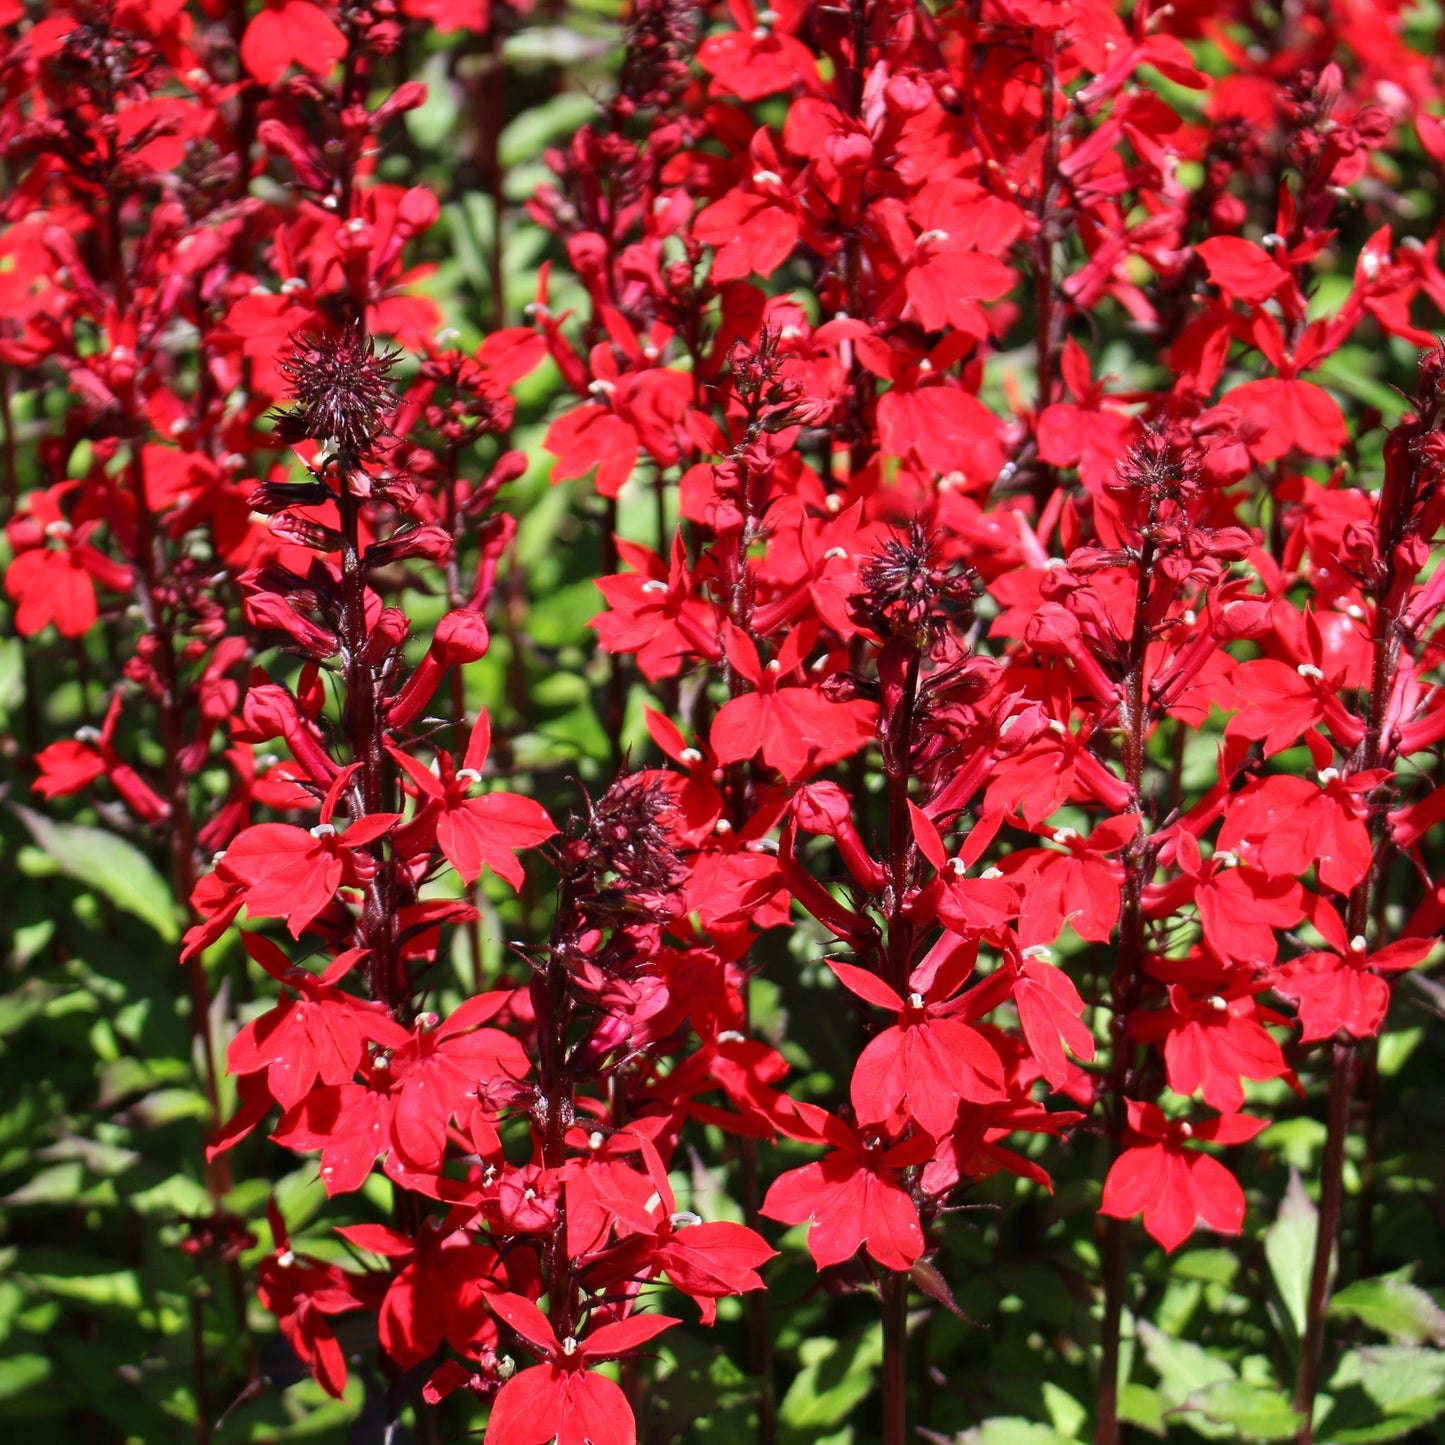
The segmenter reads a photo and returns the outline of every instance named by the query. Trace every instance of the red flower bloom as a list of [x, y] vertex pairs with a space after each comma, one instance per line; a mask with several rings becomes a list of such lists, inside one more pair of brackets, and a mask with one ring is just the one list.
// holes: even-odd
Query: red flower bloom
[[344, 35], [323, 7], [309, 0], [266, 0], [264, 9], [250, 21], [241, 42], [241, 58], [252, 77], [263, 85], [272, 85], [294, 64], [314, 75], [325, 77], [346, 54], [347, 43]]
[[773, 1118], [779, 1129], [792, 1137], [833, 1147], [824, 1159], [784, 1173], [771, 1185], [760, 1212], [766, 1217], [788, 1224], [810, 1223], [808, 1247], [819, 1269], [849, 1260], [862, 1247], [883, 1268], [906, 1271], [924, 1251], [924, 1239], [917, 1209], [902, 1181], [902, 1170], [930, 1159], [934, 1149], [934, 1139], [920, 1133], [893, 1143], [878, 1129], [854, 1129], [822, 1109], [806, 1103], [792, 1103]]
[[519, 1372], [506, 1382], [497, 1396], [486, 1430], [491, 1445], [636, 1445], [636, 1426], [629, 1403], [619, 1386], [587, 1366], [632, 1352], [679, 1321], [668, 1316], [638, 1315], [594, 1328], [582, 1339], [571, 1337], [559, 1341], [549, 1322], [534, 1303], [516, 1294], [500, 1293], [491, 1297], [491, 1308], [544, 1360], [544, 1364]]
[[1223, 1116], [1195, 1125], [1179, 1120], [1169, 1120], [1156, 1105], [1128, 1101], [1129, 1130], [1125, 1149], [1114, 1162], [1105, 1181], [1100, 1212], [1123, 1220], [1142, 1213], [1145, 1229], [1171, 1253], [1201, 1224], [1224, 1234], [1240, 1233], [1246, 1208], [1244, 1194], [1236, 1179], [1217, 1159], [1185, 1144], [1192, 1139], [1229, 1144], [1247, 1142], [1267, 1126], [1268, 1121], [1241, 1115]]

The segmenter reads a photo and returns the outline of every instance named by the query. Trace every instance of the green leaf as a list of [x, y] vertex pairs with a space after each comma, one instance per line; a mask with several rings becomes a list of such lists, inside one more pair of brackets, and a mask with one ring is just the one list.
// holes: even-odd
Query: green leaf
[[1172, 1338], [1147, 1321], [1139, 1321], [1137, 1331], [1148, 1361], [1159, 1376], [1162, 1393], [1170, 1403], [1177, 1406], [1190, 1396], [1219, 1382], [1233, 1380], [1236, 1374], [1227, 1362], [1194, 1343]]
[[142, 1307], [142, 1292], [137, 1272], [132, 1270], [88, 1272], [82, 1265], [76, 1265], [73, 1272], [25, 1273], [19, 1277], [36, 1289], [60, 1298], [97, 1309], [112, 1309], [134, 1314]]
[[1239, 1272], [1240, 1262], [1233, 1252], [1225, 1249], [1190, 1249], [1182, 1252], [1171, 1261], [1170, 1274], [1175, 1278], [1200, 1281], [1204, 1283], [1228, 1286], [1232, 1284]]
[[17, 1033], [35, 1017], [43, 1012], [47, 1004], [61, 992], [58, 985], [47, 983], [35, 978], [28, 978], [19, 986], [0, 996], [0, 1039]]
[[1302, 1335], [1306, 1326], [1309, 1288], [1318, 1229], [1318, 1211], [1305, 1192], [1298, 1172], [1292, 1169], [1288, 1186], [1275, 1220], [1265, 1232], [1264, 1248], [1271, 1275], [1294, 1328], [1296, 1340]]
[[1063, 1434], [1052, 1427], [1019, 1417], [997, 1417], [956, 1436], [956, 1445], [1074, 1445], [1075, 1437]]
[[1442, 1354], [1403, 1346], [1349, 1351], [1342, 1359], [1329, 1383], [1329, 1394], [1320, 1397], [1324, 1408], [1315, 1436], [1324, 1445], [1373, 1445], [1378, 1442], [1410, 1437], [1445, 1409], [1445, 1392], [1442, 1388]]
[[875, 1328], [849, 1340], [809, 1339], [798, 1350], [803, 1367], [793, 1380], [779, 1408], [779, 1420], [801, 1442], [812, 1442], [820, 1432], [842, 1422], [872, 1391], [882, 1356], [881, 1330]]
[[1330, 1315], [1353, 1318], [1400, 1344], [1445, 1344], [1445, 1312], [1427, 1292], [1411, 1283], [1401, 1274], [1353, 1282], [1337, 1293], [1329, 1304]]
[[1292, 1409], [1286, 1397], [1277, 1390], [1235, 1379], [1219, 1381], [1191, 1394], [1184, 1402], [1184, 1408], [1197, 1412], [1212, 1423], [1232, 1427], [1245, 1440], [1273, 1440], [1289, 1438], [1295, 1434], [1302, 1417]]
[[1088, 1416], [1087, 1409], [1053, 1381], [1044, 1381], [1042, 1387], [1043, 1401], [1054, 1429], [1061, 1435], [1071, 1438], [1081, 1435]]
[[409, 134], [421, 148], [435, 148], [454, 132], [459, 122], [460, 105], [457, 85], [447, 74], [448, 54], [440, 51], [427, 58], [420, 77], [426, 85], [426, 98], [422, 105], [407, 112], [404, 123]]
[[1164, 1403], [1157, 1391], [1140, 1383], [1125, 1381], [1119, 1388], [1117, 1412], [1120, 1421], [1134, 1425], [1161, 1437], [1165, 1435]]
[[1323, 1147], [1327, 1131], [1323, 1122], [1309, 1117], [1300, 1117], [1281, 1121], [1273, 1125], [1259, 1136], [1259, 1147], [1279, 1154], [1290, 1167], [1310, 1176]]
[[8, 638], [0, 641], [0, 718], [7, 719], [15, 716], [24, 699], [24, 657], [22, 641], [18, 638]]
[[591, 578], [550, 591], [532, 604], [528, 624], [530, 638], [541, 647], [554, 648], [585, 640], [589, 637], [588, 621], [606, 608], [605, 600]]
[[17, 804], [10, 806], [28, 829], [37, 846], [69, 877], [104, 894], [117, 907], [148, 923], [168, 944], [179, 939], [177, 908], [170, 887], [143, 853], [122, 838], [103, 830], [79, 825], [58, 823]]
[[51, 1362], [43, 1355], [32, 1353], [21, 1353], [0, 1358], [0, 1400], [10, 1400], [24, 1394], [45, 1382], [51, 1374]]
[[8, 1208], [40, 1204], [59, 1204], [73, 1202], [84, 1189], [84, 1166], [76, 1160], [54, 1164], [41, 1170], [22, 1186], [0, 1199]]
[[1410, 1028], [1393, 1028], [1379, 1037], [1377, 1041], [1379, 1075], [1389, 1078], [1398, 1074], [1425, 1038], [1427, 1032], [1423, 1027]]
[[[532, 26], [508, 35], [503, 45], [503, 57], [507, 64], [524, 68], [540, 65], [574, 67], [584, 61], [597, 60], [606, 55], [609, 48], [609, 42], [579, 32], [575, 27], [549, 26]], [[596, 106], [592, 101], [587, 112], [574, 120], [553, 122], [557, 136], [575, 130], [595, 114]], [[523, 157], [528, 153], [514, 140], [503, 156], [516, 151]], [[503, 132], [503, 146], [507, 146], [508, 135]], [[513, 122], [508, 131], [517, 125]]]
[[1445, 1406], [1445, 1352], [1401, 1346], [1386, 1346], [1358, 1351], [1362, 1387], [1372, 1401], [1387, 1415], [1428, 1411], [1426, 1418], [1431, 1418]]
[[[596, 118], [599, 106], [593, 96], [577, 91], [564, 91], [544, 103], [527, 108], [508, 123], [499, 136], [499, 158], [503, 166], [508, 168], [536, 158], [550, 145]], [[509, 50], [521, 36], [507, 40]], [[577, 44], [580, 38], [570, 36], [568, 43]], [[556, 35], [565, 36], [567, 32], [557, 31]]]

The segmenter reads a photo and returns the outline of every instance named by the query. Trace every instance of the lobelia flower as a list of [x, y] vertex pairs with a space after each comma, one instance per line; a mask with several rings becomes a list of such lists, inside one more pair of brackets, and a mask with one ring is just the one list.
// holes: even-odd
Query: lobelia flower
[[1124, 1147], [1105, 1179], [1100, 1213], [1124, 1220], [1142, 1214], [1145, 1230], [1171, 1253], [1201, 1225], [1227, 1235], [1240, 1233], [1246, 1205], [1243, 1189], [1224, 1165], [1188, 1142], [1194, 1140], [1224, 1144], [1246, 1143], [1269, 1125], [1267, 1120], [1239, 1114], [1221, 1116], [1198, 1123], [1169, 1119], [1156, 1104], [1127, 1101], [1129, 1130]]
[[527, 1298], [503, 1292], [490, 1297], [490, 1307], [544, 1362], [514, 1374], [499, 1390], [488, 1421], [487, 1436], [496, 1445], [632, 1445], [637, 1445], [636, 1423], [626, 1397], [618, 1385], [588, 1366], [630, 1354], [679, 1321], [661, 1315], [637, 1315], [596, 1326], [579, 1339], [570, 1335], [560, 1341], [543, 1313]]

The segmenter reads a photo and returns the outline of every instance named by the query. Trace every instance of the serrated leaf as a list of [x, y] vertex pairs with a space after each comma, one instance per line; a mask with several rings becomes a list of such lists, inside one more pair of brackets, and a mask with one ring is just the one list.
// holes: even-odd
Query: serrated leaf
[[10, 804], [38, 846], [65, 875], [105, 895], [117, 907], [148, 923], [168, 944], [179, 939], [177, 908], [170, 887], [144, 853], [123, 839], [105, 830], [72, 824], [58, 823], [17, 804]]
[[1273, 1440], [1289, 1438], [1295, 1434], [1302, 1418], [1279, 1391], [1237, 1379], [1219, 1381], [1191, 1394], [1183, 1403], [1185, 1409], [1199, 1413], [1212, 1423], [1231, 1427], [1245, 1440]]
[[1146, 1321], [1139, 1321], [1137, 1331], [1149, 1363], [1159, 1376], [1161, 1392], [1171, 1404], [1178, 1405], [1191, 1395], [1216, 1383], [1234, 1379], [1236, 1374], [1227, 1362], [1192, 1342], [1174, 1339]]
[[1287, 1189], [1275, 1220], [1265, 1232], [1264, 1245], [1270, 1272], [1298, 1338], [1303, 1335], [1307, 1318], [1309, 1289], [1318, 1229], [1318, 1211], [1306, 1194], [1298, 1172], [1292, 1169]]
[[1372, 1279], [1357, 1281], [1338, 1292], [1329, 1303], [1330, 1315], [1353, 1318], [1400, 1344], [1445, 1344], [1445, 1312], [1428, 1293], [1399, 1274]]
[[1358, 1351], [1361, 1385], [1372, 1401], [1386, 1414], [1419, 1414], [1421, 1410], [1429, 1410], [1428, 1419], [1445, 1407], [1445, 1352], [1402, 1346], [1387, 1346]]

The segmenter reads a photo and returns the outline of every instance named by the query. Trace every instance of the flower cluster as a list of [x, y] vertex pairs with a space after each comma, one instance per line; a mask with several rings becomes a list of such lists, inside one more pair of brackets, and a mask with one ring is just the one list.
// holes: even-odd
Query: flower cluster
[[[764, 1271], [793, 1225], [829, 1290], [879, 1294], [884, 1354], [880, 1439], [908, 1439], [910, 1292], [955, 1310], [948, 1221], [990, 1179], [1045, 1193], [1063, 1168], [1089, 1183], [1059, 1207], [1099, 1214], [1096, 1440], [1119, 1440], [1122, 1324], [1137, 1304], [1132, 1219], [1165, 1250], [1245, 1227], [1249, 1148], [1274, 1117], [1329, 1099], [1308, 1307], [1285, 1388], [1307, 1441], [1320, 1385], [1350, 1107], [1401, 973], [1425, 962], [1445, 921], [1440, 529], [1445, 517], [1445, 272], [1396, 187], [1402, 166], [1445, 167], [1437, 65], [1407, 43], [1398, 14], [1321, 1], [1266, 20], [1246, 6], [991, 0], [979, 5], [631, 3], [613, 97], [555, 150], [525, 214], [548, 255], [522, 325], [508, 326], [495, 113], [477, 104], [497, 235], [485, 330], [447, 331], [434, 279], [467, 209], [407, 175], [425, 85], [405, 77], [430, 26], [498, 59], [526, 6], [268, 0], [258, 9], [148, 0], [1, 5], [0, 136], [9, 183], [0, 228], [7, 593], [25, 646], [116, 665], [79, 683], [86, 718], [72, 736], [33, 735], [34, 792], [163, 848], [188, 923], [180, 953], [209, 1114], [206, 1247], [274, 1316], [289, 1347], [335, 1397], [354, 1367], [384, 1375], [391, 1418], [484, 1404], [492, 1445], [635, 1441], [650, 1343], [680, 1322], [647, 1306], [665, 1288], [713, 1324], [723, 1299], [745, 1295], [760, 1440], [778, 1438]], [[603, 740], [567, 780], [528, 759], [527, 583], [514, 546], [537, 455], [567, 491], [601, 597], [585, 672]], [[755, 1026], [759, 988], [800, 963], [847, 1056], [847, 1076], [821, 1081], [786, 1038]], [[243, 1220], [234, 1177], [264, 1171], [260, 1130], [312, 1172], [330, 1212], [295, 1246], [280, 1202]], [[710, 1165], [734, 1196], [710, 1218], [678, 1202]], [[56, 396], [19, 453], [14, 387]], [[1348, 383], [1372, 347], [1402, 389]], [[231, 1016], [222, 969], [265, 993]]]

